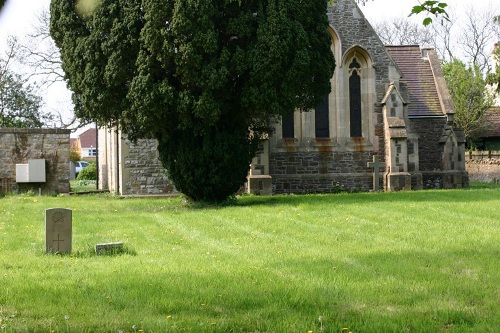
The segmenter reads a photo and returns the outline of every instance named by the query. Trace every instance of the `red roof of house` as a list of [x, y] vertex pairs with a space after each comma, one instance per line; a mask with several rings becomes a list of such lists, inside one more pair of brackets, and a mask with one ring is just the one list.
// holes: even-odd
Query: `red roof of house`
[[494, 106], [496, 107], [492, 107], [487, 111], [486, 112], [485, 117], [487, 122], [489, 123], [489, 127], [487, 131], [481, 136], [484, 137], [500, 137], [500, 106]]
[[412, 45], [410, 46], [385, 46], [388, 52], [403, 74], [401, 81], [407, 84], [409, 97], [408, 112], [410, 116], [434, 116], [436, 115], [443, 116], [444, 112], [442, 110], [436, 85], [430, 62], [422, 57], [422, 51], [418, 45]]
[[80, 140], [80, 144], [81, 148], [86, 148], [95, 147], [97, 146], [96, 142], [97, 138], [96, 133], [96, 129], [94, 128], [90, 128], [84, 132], [79, 135], [78, 138]]
[[76, 138], [70, 138], [70, 147], [78, 147], [78, 139]]

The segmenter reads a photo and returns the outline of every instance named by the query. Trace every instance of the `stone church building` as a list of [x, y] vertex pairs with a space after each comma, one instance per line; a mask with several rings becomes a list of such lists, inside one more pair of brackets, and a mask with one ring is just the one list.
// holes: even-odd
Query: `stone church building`
[[[248, 180], [248, 191], [258, 194], [285, 193], [316, 193], [336, 191], [340, 189], [365, 191], [376, 190], [392, 191], [431, 188], [460, 188], [468, 186], [468, 176], [465, 170], [465, 139], [462, 131], [452, 127], [454, 110], [436, 52], [431, 49], [422, 49], [418, 46], [384, 46], [354, 0], [338, 0], [327, 9], [332, 43], [331, 48], [336, 60], [336, 67], [331, 82], [332, 90], [315, 109], [308, 112], [295, 112], [292, 116], [281, 119], [267, 139], [263, 141], [258, 155], [252, 160]], [[174, 190], [158, 163], [155, 143], [141, 140], [136, 147], [113, 131], [101, 130], [99, 137], [100, 186], [119, 194], [167, 193]]]

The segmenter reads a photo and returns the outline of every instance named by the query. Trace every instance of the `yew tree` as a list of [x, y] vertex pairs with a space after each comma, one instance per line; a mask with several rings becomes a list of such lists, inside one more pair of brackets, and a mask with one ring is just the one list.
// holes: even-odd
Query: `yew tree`
[[62, 65], [68, 85], [72, 92], [76, 115], [84, 120], [96, 121], [100, 125], [118, 125], [131, 139], [156, 138], [161, 161], [178, 190], [195, 200], [223, 200], [235, 193], [245, 181], [251, 159], [255, 155], [259, 140], [272, 129], [272, 121], [297, 109], [311, 110], [330, 89], [329, 80], [333, 73], [334, 63], [326, 13], [328, 0], [103, 0], [91, 11], [80, 10], [78, 1], [51, 0], [51, 34], [61, 52]]

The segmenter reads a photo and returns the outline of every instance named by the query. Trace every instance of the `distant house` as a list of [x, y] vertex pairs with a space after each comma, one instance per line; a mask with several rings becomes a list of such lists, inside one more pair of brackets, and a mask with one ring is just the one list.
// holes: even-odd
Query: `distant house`
[[[486, 113], [485, 117], [488, 128], [486, 132], [482, 134], [480, 144], [480, 148], [483, 150], [500, 150], [500, 94], [496, 92], [497, 86], [496, 84], [490, 87], [490, 91], [494, 97], [494, 106], [489, 109]], [[492, 67], [492, 71], [495, 72], [498, 66], [498, 61], [495, 57], [495, 51], [499, 48], [499, 43], [495, 43], [491, 58]]]
[[71, 146], [75, 146], [80, 153], [82, 159], [90, 161], [95, 161], [97, 156], [97, 132], [95, 128], [90, 128], [84, 132], [79, 135], [76, 139], [75, 143], [71, 142]]
[[494, 106], [489, 109], [486, 113], [486, 121], [488, 124], [488, 129], [481, 137], [481, 149], [486, 150], [493, 150], [500, 151], [500, 106]]

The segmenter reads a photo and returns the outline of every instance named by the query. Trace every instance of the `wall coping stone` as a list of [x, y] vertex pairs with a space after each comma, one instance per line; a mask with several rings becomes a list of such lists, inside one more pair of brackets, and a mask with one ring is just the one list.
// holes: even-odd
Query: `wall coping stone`
[[71, 130], [69, 129], [65, 129], [55, 128], [51, 129], [47, 128], [0, 128], [0, 133], [16, 133], [37, 134], [71, 134]]

